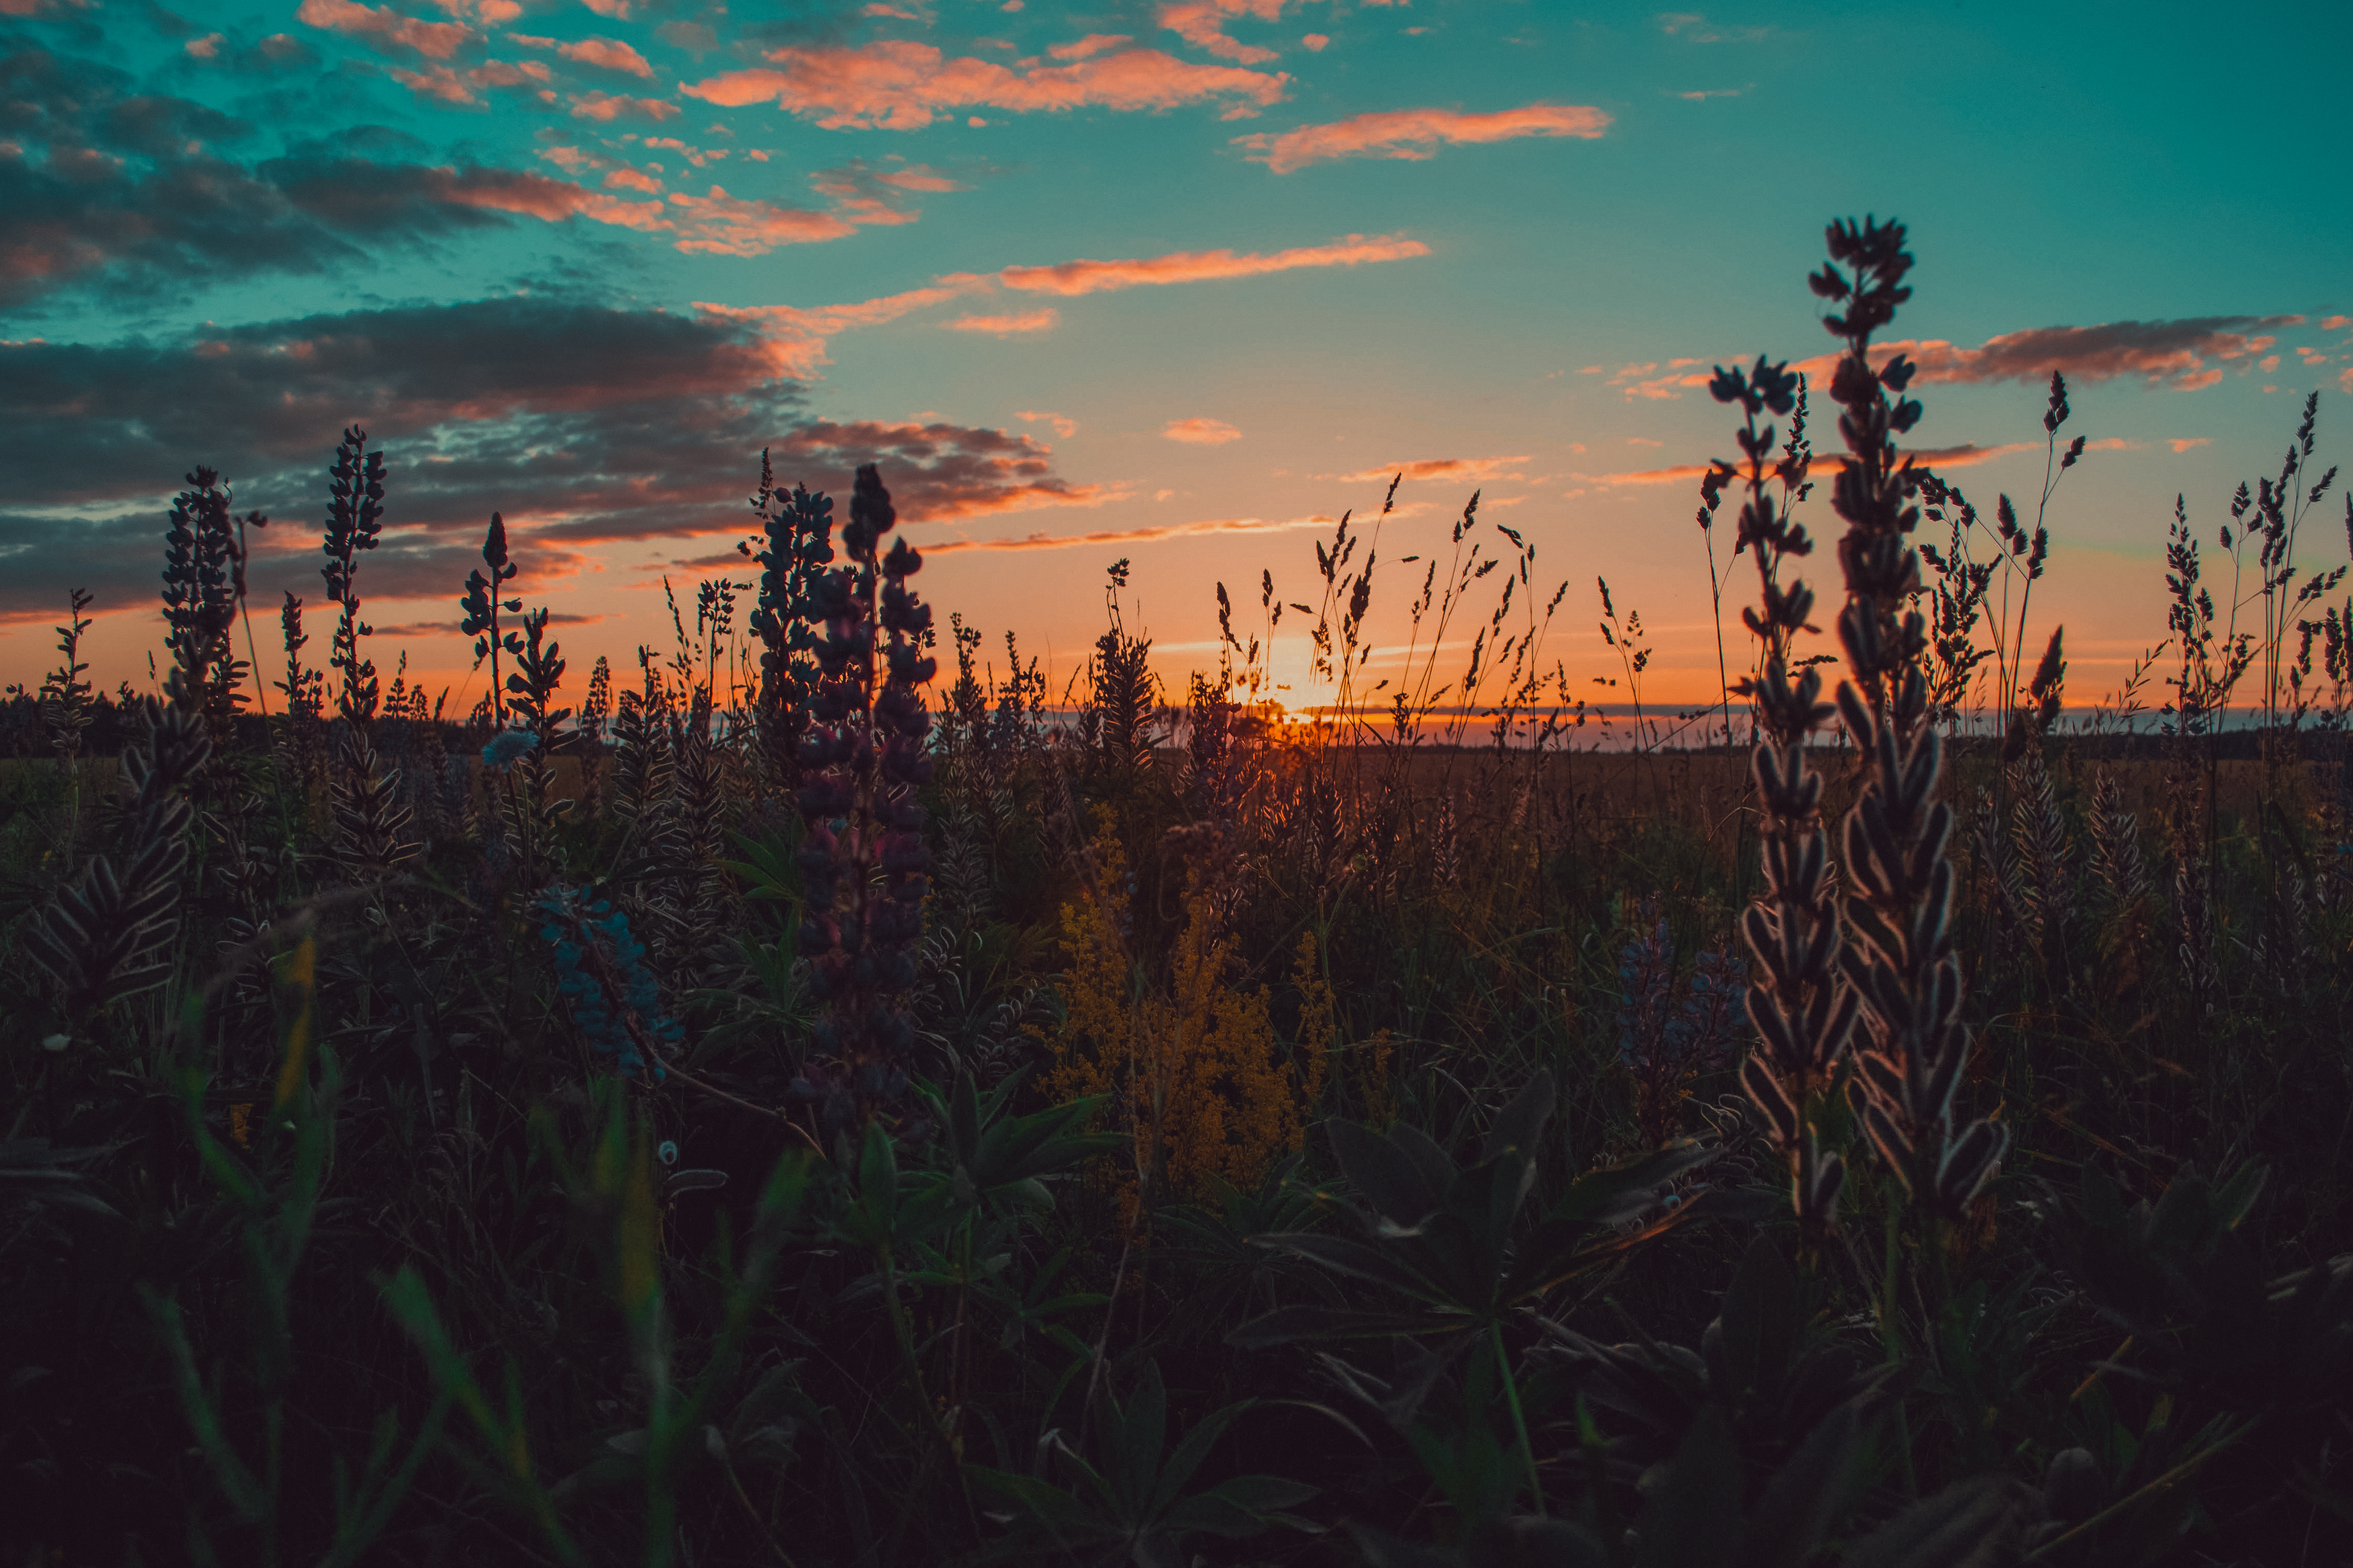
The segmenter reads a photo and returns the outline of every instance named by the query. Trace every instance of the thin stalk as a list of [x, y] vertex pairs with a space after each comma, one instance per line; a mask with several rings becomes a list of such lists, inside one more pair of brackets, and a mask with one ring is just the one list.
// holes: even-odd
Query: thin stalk
[[1539, 1519], [1546, 1517], [1544, 1493], [1527, 1426], [1504, 1346], [1499, 1321], [1490, 1321], [1491, 1342], [1511, 1414], [1536, 1514]]

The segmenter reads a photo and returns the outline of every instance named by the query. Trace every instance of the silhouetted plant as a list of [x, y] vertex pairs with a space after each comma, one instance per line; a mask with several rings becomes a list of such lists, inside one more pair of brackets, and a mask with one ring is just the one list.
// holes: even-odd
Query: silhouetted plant
[[1843, 935], [1820, 805], [1823, 781], [1806, 755], [1809, 740], [1829, 713], [1817, 668], [1793, 665], [1793, 640], [1809, 627], [1815, 595], [1802, 581], [1783, 582], [1785, 563], [1810, 554], [1814, 545], [1793, 510], [1807, 491], [1810, 450], [1795, 443], [1776, 461], [1776, 430], [1758, 416], [1793, 413], [1800, 388], [1799, 377], [1761, 355], [1752, 370], [1717, 368], [1710, 388], [1717, 401], [1740, 405], [1742, 467], [1715, 460], [1702, 487], [1711, 510], [1725, 484], [1738, 477], [1746, 488], [1736, 550], [1754, 551], [1762, 605], [1743, 610], [1743, 620], [1762, 644], [1759, 674], [1736, 688], [1754, 703], [1762, 737], [1751, 764], [1764, 825], [1761, 862], [1766, 891], [1742, 915], [1742, 931], [1762, 972], [1748, 992], [1748, 1012], [1759, 1038], [1740, 1067], [1743, 1090], [1765, 1115], [1775, 1144], [1790, 1163], [1793, 1206], [1810, 1248], [1820, 1248], [1834, 1226], [1845, 1176], [1842, 1157], [1822, 1147], [1822, 1120], [1840, 1081], [1859, 999], [1838, 977]]
[[829, 1071], [805, 1074], [803, 1093], [819, 1101], [829, 1129], [881, 1113], [902, 1100], [913, 1030], [902, 999], [913, 982], [929, 859], [916, 792], [933, 774], [923, 743], [932, 723], [916, 689], [934, 677], [937, 662], [923, 653], [933, 614], [906, 584], [923, 563], [902, 537], [881, 551], [897, 516], [874, 465], [859, 468], [842, 546], [849, 562], [813, 579], [810, 597], [823, 631], [813, 654], [821, 679], [810, 700], [812, 723], [801, 752], [806, 779], [797, 796], [807, 832], [799, 854], [806, 901], [799, 950], [811, 962], [814, 993], [825, 1008], [811, 1043]]
[[38, 700], [40, 720], [47, 742], [58, 759], [60, 771], [71, 773], [90, 722], [93, 688], [85, 677], [90, 666], [80, 656], [81, 638], [94, 623], [81, 614], [94, 600], [84, 589], [71, 590], [68, 623], [56, 628], [61, 664], [42, 681]]
[[[501, 597], [506, 584], [520, 574], [520, 567], [510, 559], [502, 514], [493, 511], [481, 553], [490, 574], [476, 567], [470, 573], [459, 605], [464, 613], [459, 627], [461, 635], [475, 637], [474, 656], [477, 668], [487, 658], [491, 668], [490, 687], [493, 723], [504, 726], [504, 687], [500, 668], [500, 655], [508, 646], [499, 620], [501, 613], [519, 614], [523, 608], [520, 597]], [[523, 728], [537, 728], [526, 721]]]
[[199, 467], [186, 477], [191, 489], [176, 496], [165, 536], [166, 554], [163, 576], [166, 644], [174, 662], [174, 689], [205, 718], [216, 745], [226, 743], [244, 697], [241, 687], [248, 666], [234, 657], [231, 637], [237, 607], [237, 541], [230, 513], [231, 496], [214, 469]]
[[[1860, 999], [1867, 1039], [1850, 1093], [1864, 1130], [1925, 1216], [1957, 1220], [1993, 1173], [2010, 1140], [2002, 1123], [1982, 1119], [1955, 1131], [1952, 1104], [1969, 1055], [1968, 1031], [1959, 1017], [1964, 983], [1951, 930], [1957, 883], [1946, 849], [1953, 829], [1953, 808], [1936, 795], [1942, 771], [1942, 735], [1926, 719], [1926, 620], [1911, 605], [1921, 590], [1918, 556], [1908, 540], [1919, 519], [1911, 462], [1899, 459], [1895, 439], [1919, 421], [1921, 405], [1904, 396], [1915, 369], [1901, 353], [1873, 369], [1869, 341], [1911, 294], [1902, 282], [1912, 266], [1901, 224], [1834, 225], [1828, 235], [1831, 262], [1810, 280], [1816, 292], [1843, 308], [1824, 323], [1848, 344], [1832, 380], [1848, 457], [1832, 489], [1834, 508], [1849, 526], [1839, 550], [1848, 593], [1838, 624], [1847, 668], [1859, 686], [1841, 681], [1837, 697], [1842, 718], [1860, 749], [1866, 779], [1842, 838], [1855, 892], [1847, 903], [1853, 942], [1841, 956], [1845, 974]], [[2063, 418], [2063, 394], [2054, 380], [2053, 413]]]

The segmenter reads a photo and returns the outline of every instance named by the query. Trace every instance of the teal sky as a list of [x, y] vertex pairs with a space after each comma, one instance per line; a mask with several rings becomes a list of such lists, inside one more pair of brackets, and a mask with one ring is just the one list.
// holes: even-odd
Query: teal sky
[[[491, 509], [506, 515], [530, 599], [556, 609], [574, 668], [669, 638], [659, 586], [727, 570], [765, 445], [784, 478], [843, 493], [858, 462], [879, 461], [927, 565], [926, 596], [1071, 668], [1100, 626], [1103, 566], [1124, 555], [1169, 677], [1215, 663], [1214, 584], [1254, 604], [1261, 568], [1305, 598], [1315, 530], [1409, 474], [1379, 546], [1389, 560], [1440, 543], [1467, 500], [1536, 542], [1538, 577], [1571, 585], [1548, 647], [1582, 689], [1617, 663], [1592, 629], [1597, 574], [1652, 628], [1651, 696], [1689, 702], [1715, 689], [1695, 473], [1733, 446], [1704, 375], [1717, 362], [1828, 353], [1806, 279], [1832, 216], [1900, 216], [1920, 263], [1894, 331], [1926, 368], [1916, 445], [1983, 505], [2040, 487], [2043, 383], [2063, 370], [2091, 451], [2059, 492], [2035, 634], [2064, 619], [2080, 701], [2163, 635], [2162, 538], [2178, 491], [2210, 542], [2238, 481], [2274, 471], [2306, 392], [2321, 391], [2320, 465], [2345, 450], [2353, 371], [2353, 222], [2340, 198], [2344, 110], [2302, 64], [2347, 58], [2353, 12], [2341, 5], [1781, 5], [1702, 15], [1556, 4], [1234, 0], [1071, 7], [1049, 0], [790, 5], [617, 0], [288, 0], [172, 9], [112, 0], [0, 0], [0, 625], [10, 679], [36, 679], [69, 587], [99, 595], [100, 677], [145, 679], [164, 510], [189, 466], [209, 462], [272, 518], [257, 610], [290, 590], [315, 604], [324, 468], [343, 425], [364, 424], [393, 470], [386, 544], [360, 574], [383, 664], [466, 685], [456, 600]], [[2347, 559], [2334, 498], [2299, 551], [2316, 568]], [[1399, 638], [1408, 584], [1376, 579], [1375, 640]], [[1277, 676], [1297, 676], [1303, 647], [1281, 641]]]

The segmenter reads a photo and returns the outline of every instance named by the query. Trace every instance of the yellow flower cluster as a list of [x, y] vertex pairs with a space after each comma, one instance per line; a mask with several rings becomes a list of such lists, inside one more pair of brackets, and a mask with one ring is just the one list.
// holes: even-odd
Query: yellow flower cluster
[[1145, 1192], [1196, 1195], [1212, 1173], [1244, 1189], [1255, 1185], [1276, 1159], [1301, 1147], [1307, 1119], [1323, 1092], [1335, 1003], [1317, 965], [1313, 936], [1302, 936], [1293, 979], [1303, 999], [1298, 1047], [1286, 1053], [1271, 1020], [1268, 991], [1233, 987], [1225, 978], [1234, 943], [1218, 932], [1210, 897], [1198, 892], [1186, 904], [1186, 919], [1165, 977], [1128, 952], [1126, 857], [1113, 829], [1103, 820], [1093, 845], [1094, 885], [1079, 902], [1064, 906], [1060, 921], [1071, 964], [1060, 990], [1066, 1016], [1051, 1043], [1055, 1063], [1043, 1086], [1056, 1100], [1107, 1095], [1112, 1118], [1132, 1135], [1133, 1167], [1116, 1172], [1113, 1181], [1130, 1216]]

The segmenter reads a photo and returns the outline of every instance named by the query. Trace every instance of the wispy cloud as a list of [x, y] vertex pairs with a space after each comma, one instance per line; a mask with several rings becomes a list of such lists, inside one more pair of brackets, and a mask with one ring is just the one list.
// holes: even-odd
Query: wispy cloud
[[1222, 101], [1227, 118], [1248, 116], [1285, 96], [1289, 76], [1185, 62], [1161, 51], [1134, 47], [1052, 65], [1023, 63], [1009, 67], [974, 57], [951, 58], [934, 46], [909, 40], [883, 40], [860, 47], [779, 48], [766, 55], [770, 66], [729, 71], [681, 88], [686, 94], [725, 108], [768, 102], [826, 128], [923, 129], [942, 113], [989, 108], [1013, 112], [1064, 111], [1092, 106], [1126, 111], [1166, 110], [1200, 102]]
[[1068, 439], [1077, 432], [1079, 426], [1074, 419], [1056, 412], [1023, 410], [1017, 412], [1016, 416], [1027, 423], [1047, 423], [1060, 438]]
[[1606, 111], [1592, 107], [1541, 104], [1487, 113], [1469, 113], [1440, 109], [1369, 112], [1328, 124], [1303, 126], [1285, 132], [1251, 134], [1233, 139], [1277, 174], [1288, 174], [1318, 163], [1351, 158], [1418, 161], [1432, 158], [1440, 145], [1448, 143], [1488, 143], [1529, 137], [1597, 139], [1604, 134], [1613, 120]]
[[1227, 422], [1202, 416], [1169, 420], [1162, 431], [1163, 438], [1187, 444], [1219, 446], [1241, 438], [1242, 431]]
[[1051, 307], [1033, 310], [987, 315], [968, 314], [942, 324], [948, 330], [1004, 337], [1049, 331], [1060, 323], [1060, 312]]
[[2175, 455], [2182, 455], [2197, 447], [2211, 445], [2212, 437], [2179, 437], [2168, 439], [2168, 445]]
[[1426, 243], [1394, 236], [1369, 239], [1359, 234], [1331, 245], [1288, 249], [1270, 254], [1239, 254], [1229, 249], [1173, 253], [1155, 258], [1117, 260], [1083, 259], [1048, 266], [1007, 268], [995, 277], [1005, 286], [1013, 289], [1070, 297], [1130, 288], [1256, 276], [1307, 268], [1345, 267], [1423, 257], [1431, 253]]
[[1267, 255], [1239, 255], [1229, 250], [1173, 253], [1163, 257], [1109, 261], [1082, 260], [1048, 266], [1008, 268], [994, 274], [955, 273], [940, 276], [929, 286], [866, 300], [820, 307], [770, 306], [743, 307], [698, 302], [694, 309], [715, 319], [757, 324], [765, 338], [778, 374], [811, 379], [829, 359], [829, 341], [843, 331], [892, 321], [913, 312], [1001, 289], [1067, 298], [1137, 287], [1171, 285], [1258, 276], [1307, 268], [1356, 265], [1428, 255], [1429, 247], [1420, 242], [1396, 237], [1370, 240], [1353, 235], [1333, 245], [1295, 248]]

